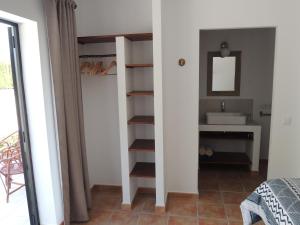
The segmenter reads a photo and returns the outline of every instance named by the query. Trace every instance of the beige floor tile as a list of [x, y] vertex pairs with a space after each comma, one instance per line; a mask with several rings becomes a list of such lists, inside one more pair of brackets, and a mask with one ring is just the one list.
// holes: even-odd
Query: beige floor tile
[[110, 219], [112, 214], [111, 212], [103, 211], [97, 210], [99, 211], [95, 211], [91, 213], [90, 214], [90, 221], [84, 225], [103, 225], [107, 224]]
[[218, 181], [212, 180], [214, 181], [208, 180], [204, 181], [199, 181], [199, 190], [214, 191], [218, 191], [220, 190], [219, 187]]
[[198, 181], [207, 180], [216, 180], [218, 179], [217, 172], [215, 171], [200, 171], [198, 179], [200, 180]]
[[138, 213], [138, 212], [142, 212], [145, 204], [145, 199], [143, 198], [135, 198], [132, 204], [132, 211]]
[[107, 196], [103, 197], [94, 198], [92, 202], [92, 206], [94, 209], [107, 210], [120, 210], [121, 208], [121, 198], [111, 197], [105, 197]]
[[139, 215], [128, 212], [114, 212], [111, 217], [109, 225], [136, 225], [138, 220], [138, 216]]
[[221, 179], [235, 179], [235, 180], [240, 178], [241, 176], [241, 172], [239, 171], [230, 170], [230, 171], [225, 170], [223, 171], [219, 171], [218, 174], [218, 178]]
[[259, 185], [258, 184], [249, 182], [250, 183], [243, 183], [244, 190], [247, 192], [253, 192]]
[[145, 199], [145, 203], [142, 211], [145, 213], [155, 213], [155, 198], [148, 198], [150, 199]]
[[247, 198], [248, 194], [248, 193], [229, 192], [224, 192], [222, 193], [223, 199], [225, 204], [241, 204], [241, 202], [245, 200]]
[[220, 220], [212, 219], [200, 218], [199, 221], [199, 225], [227, 225], [227, 220]]
[[217, 180], [203, 180], [201, 181], [200, 179], [199, 184], [199, 190], [206, 190], [215, 191], [219, 191], [219, 187], [218, 182]]
[[148, 215], [144, 214], [146, 215], [141, 215], [139, 216], [138, 225], [167, 225], [167, 217], [163, 216], [154, 215], [150, 214]]
[[120, 187], [112, 187], [100, 186], [98, 187], [94, 187], [92, 190], [92, 197], [103, 197], [101, 196], [108, 197], [117, 197], [121, 198], [122, 196], [122, 191]]
[[198, 207], [198, 213], [199, 217], [209, 218], [214, 219], [226, 219], [225, 211], [224, 206], [225, 205], [219, 204], [199, 204]]
[[228, 225], [243, 225], [243, 221], [233, 221], [229, 220], [228, 223]]
[[222, 202], [222, 200], [221, 193], [217, 191], [199, 191], [199, 202], [202, 203], [210, 203], [217, 204]]
[[231, 221], [229, 220], [236, 221], [240, 221], [242, 220], [242, 216], [241, 212], [240, 205], [233, 205], [235, 204], [227, 205], [225, 203], [225, 210], [228, 220]]
[[197, 225], [197, 218], [195, 217], [196, 218], [190, 217], [183, 217], [171, 216], [169, 219], [168, 225]]
[[259, 174], [254, 173], [254, 174], [250, 172], [249, 173], [245, 173], [240, 176], [242, 180], [247, 181], [255, 181], [260, 183], [264, 181], [265, 179], [266, 181], [266, 177], [263, 176]]
[[149, 194], [139, 194], [135, 199], [132, 206], [132, 210], [135, 212], [153, 213], [155, 212], [155, 195]]
[[255, 190], [263, 181], [262, 179], [258, 178], [252, 178], [246, 179], [245, 177], [242, 181], [242, 183], [244, 187], [247, 192], [251, 192]]
[[243, 185], [239, 182], [219, 182], [219, 187], [221, 191], [238, 192], [244, 192], [244, 188]]
[[167, 208], [167, 213], [171, 215], [184, 216], [196, 216], [197, 214], [197, 203], [198, 199], [197, 198], [189, 197], [170, 197], [168, 201]]

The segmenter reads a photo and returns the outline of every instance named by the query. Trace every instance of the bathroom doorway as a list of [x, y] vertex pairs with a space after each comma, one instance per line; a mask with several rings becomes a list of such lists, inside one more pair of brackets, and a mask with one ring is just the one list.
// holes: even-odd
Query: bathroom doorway
[[248, 28], [246, 29], [234, 29], [200, 30], [199, 93], [199, 173], [198, 185], [200, 196], [212, 191], [218, 196], [224, 200], [222, 204], [230, 204], [239, 205], [248, 193], [253, 191], [267, 176], [267, 169], [269, 150], [269, 144], [272, 101], [275, 42], [276, 28]]

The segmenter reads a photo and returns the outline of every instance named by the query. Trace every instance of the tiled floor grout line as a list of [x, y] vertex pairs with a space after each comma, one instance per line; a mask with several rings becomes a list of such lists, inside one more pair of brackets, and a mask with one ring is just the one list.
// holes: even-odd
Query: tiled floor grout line
[[111, 221], [113, 213], [114, 212], [109, 212], [110, 214], [109, 219], [108, 217], [107, 222], [104, 223], [108, 225], [111, 224]]
[[219, 193], [221, 197], [221, 202], [224, 209], [226, 220], [227, 225], [229, 225], [229, 218], [227, 214], [227, 212], [225, 206], [224, 197], [222, 192], [220, 190]]
[[166, 224], [168, 225], [170, 220], [170, 215], [167, 215], [167, 222], [166, 220], [167, 223]]
[[136, 224], [137, 225], [139, 225], [140, 218], [140, 214], [139, 213], [138, 218]]
[[[198, 195], [196, 203], [196, 207], [197, 213], [196, 213], [198, 218], [200, 217], [199, 212], [199, 194]], [[199, 190], [198, 192], [199, 193]], [[198, 220], [199, 220], [200, 219], [198, 219]]]
[[189, 218], [201, 218], [197, 216], [189, 216], [185, 215], [171, 214], [167, 214], [168, 216], [173, 217]]

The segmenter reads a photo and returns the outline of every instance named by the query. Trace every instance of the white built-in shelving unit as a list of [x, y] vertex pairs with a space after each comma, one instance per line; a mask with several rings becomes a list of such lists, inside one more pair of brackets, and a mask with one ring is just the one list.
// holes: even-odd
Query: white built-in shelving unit
[[153, 33], [125, 34], [99, 36], [79, 37], [78, 42], [84, 45], [88, 44], [91, 51], [84, 51], [84, 54], [104, 54], [103, 52], [99, 52], [92, 46], [99, 46], [99, 43], [105, 47], [107, 43], [115, 43], [116, 54], [112, 51], [106, 52], [108, 58], [116, 55], [117, 65], [117, 74], [119, 121], [122, 184], [123, 206], [131, 206], [136, 194], [140, 188], [150, 188], [156, 191], [156, 208], [164, 208], [166, 199], [164, 164], [163, 137], [163, 116], [162, 93], [162, 57], [161, 53], [162, 49], [161, 36], [161, 0], [152, 0], [153, 10]]
[[156, 205], [159, 207], [164, 207], [164, 196], [160, 196], [160, 192], [164, 195], [164, 182], [157, 179], [163, 177], [163, 166], [157, 163], [157, 147], [160, 147], [157, 142], [157, 138], [162, 142], [162, 137], [157, 136], [157, 129], [163, 126], [156, 124], [163, 119], [156, 120], [163, 114], [159, 114], [154, 110], [156, 101], [159, 96], [156, 95], [155, 70], [155, 65], [153, 59], [153, 49], [155, 46], [153, 40], [139, 41], [132, 41], [125, 37], [116, 37], [118, 73], [118, 88], [120, 133], [122, 169], [123, 204], [130, 206], [139, 188], [154, 188], [156, 191]]

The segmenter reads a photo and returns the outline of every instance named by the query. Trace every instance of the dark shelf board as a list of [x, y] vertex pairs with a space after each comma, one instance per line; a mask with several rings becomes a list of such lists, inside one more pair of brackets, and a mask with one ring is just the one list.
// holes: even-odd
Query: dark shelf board
[[201, 131], [200, 134], [200, 138], [211, 139], [240, 139], [249, 140], [253, 140], [253, 133], [251, 132], [218, 132], [212, 131], [214, 132], [208, 131]]
[[251, 162], [248, 157], [245, 153], [223, 152], [214, 152], [213, 156], [212, 157], [204, 156], [200, 156], [199, 154], [199, 164], [206, 165], [210, 165], [208, 164], [215, 165], [251, 165]]
[[94, 55], [80, 55], [79, 58], [103, 58], [112, 57], [116, 57], [116, 54], [96, 54]]
[[129, 151], [139, 151], [154, 152], [155, 150], [155, 141], [151, 139], [136, 139], [133, 143], [129, 148]]
[[152, 91], [132, 91], [128, 93], [127, 92], [127, 96], [153, 96], [154, 94], [154, 92]]
[[131, 177], [150, 178], [155, 178], [155, 163], [137, 162], [134, 167], [130, 174]]
[[126, 64], [126, 68], [149, 68], [153, 67], [153, 64]]
[[116, 41], [116, 37], [120, 37], [123, 36], [131, 41], [148, 41], [153, 40], [153, 34], [151, 33], [138, 33], [134, 34], [115, 34], [111, 35], [93, 36], [88, 36], [78, 37], [77, 39], [80, 44], [100, 43], [105, 43], [114, 42]]
[[129, 125], [140, 124], [154, 124], [154, 116], [135, 116], [129, 120], [128, 123]]

